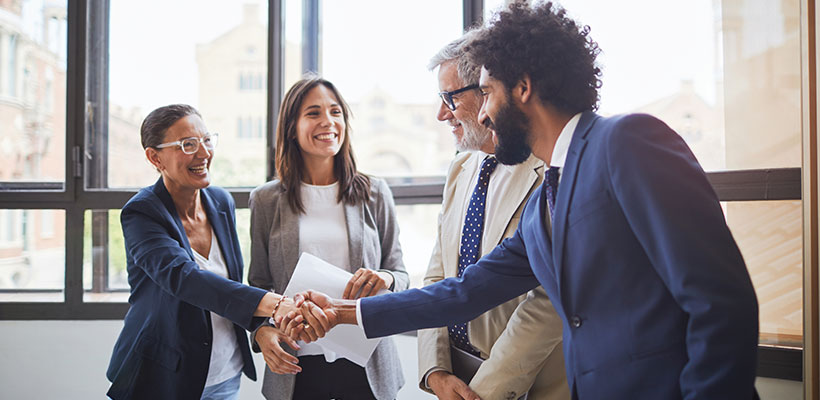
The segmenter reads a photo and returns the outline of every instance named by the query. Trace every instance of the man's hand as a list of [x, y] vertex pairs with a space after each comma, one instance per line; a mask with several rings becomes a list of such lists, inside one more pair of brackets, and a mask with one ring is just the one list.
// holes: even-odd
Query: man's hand
[[375, 295], [381, 290], [390, 287], [393, 282], [393, 276], [386, 272], [379, 272], [363, 268], [359, 268], [350, 279], [345, 288], [342, 299], [357, 299], [361, 297], [367, 297]]
[[[283, 342], [295, 350], [299, 350], [300, 348], [297, 343], [282, 331], [271, 326], [261, 326], [255, 335], [255, 339], [260, 348], [268, 368], [273, 372], [279, 374], [295, 374], [302, 371], [298, 364], [298, 358], [286, 352], [279, 342]], [[296, 324], [301, 325], [301, 322], [296, 322], [292, 320], [291, 323], [294, 326], [287, 326], [286, 329], [293, 328]]]
[[427, 381], [429, 386], [440, 400], [480, 400], [480, 398], [469, 386], [456, 376], [448, 372], [442, 370], [433, 372], [428, 376]]

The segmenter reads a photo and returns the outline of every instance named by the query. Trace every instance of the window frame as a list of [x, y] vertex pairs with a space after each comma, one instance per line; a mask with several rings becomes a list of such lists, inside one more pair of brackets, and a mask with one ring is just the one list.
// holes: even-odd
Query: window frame
[[[120, 320], [128, 310], [128, 303], [101, 303], [84, 302], [83, 272], [84, 218], [85, 210], [104, 210], [98, 214], [92, 211], [93, 242], [102, 244], [106, 251], [95, 256], [92, 290], [107, 291], [107, 210], [120, 208], [136, 193], [138, 189], [86, 189], [86, 176], [90, 176], [97, 186], [105, 187], [108, 159], [103, 158], [94, 164], [88, 163], [83, 155], [93, 146], [103, 148], [107, 147], [108, 67], [107, 51], [109, 34], [108, 27], [109, 0], [67, 0], [66, 142], [64, 182], [0, 182], [0, 209], [52, 209], [65, 211], [65, 265], [64, 302], [0, 302], [0, 320]], [[802, 200], [804, 173], [801, 168], [773, 168], [708, 172], [707, 176], [721, 201]], [[268, 160], [266, 178], [272, 179], [275, 172], [274, 159], [275, 127], [284, 91], [284, 0], [269, 0], [267, 98], [266, 155]], [[758, 376], [801, 381], [803, 373], [803, 350], [760, 345]], [[445, 179], [441, 176], [424, 183], [403, 183], [399, 180], [389, 183], [397, 204], [439, 204], [442, 200]], [[319, 0], [303, 0], [303, 36], [307, 41], [302, 54], [303, 70], [317, 70], [319, 45]], [[463, 0], [463, 28], [472, 26], [483, 18], [483, 0]], [[247, 208], [251, 187], [225, 188], [233, 195], [238, 208]], [[97, 135], [91, 144], [86, 142], [87, 133], [92, 124]], [[803, 110], [817, 103], [815, 98], [804, 97]], [[800, 44], [814, 55], [814, 42]], [[802, 62], [805, 76], [808, 63], [815, 67], [816, 59]], [[95, 121], [88, 120], [88, 108], [94, 108]], [[814, 88], [816, 83], [813, 75], [804, 85]], [[811, 14], [808, 26], [814, 36], [814, 20]], [[23, 290], [5, 289], [0, 292], [27, 292]], [[801, 22], [806, 19], [805, 10], [801, 12]], [[93, 43], [98, 47], [90, 49], [88, 43]], [[96, 60], [93, 65], [88, 63], [89, 58]], [[806, 333], [811, 331], [804, 328], [804, 347]], [[803, 296], [816, 296], [815, 292]]]

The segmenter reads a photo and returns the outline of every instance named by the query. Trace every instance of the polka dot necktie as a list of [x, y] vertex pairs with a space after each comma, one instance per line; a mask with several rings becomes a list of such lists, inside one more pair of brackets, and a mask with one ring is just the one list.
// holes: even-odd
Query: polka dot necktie
[[[479, 258], [483, 227], [486, 198], [490, 176], [498, 164], [497, 158], [488, 156], [483, 162], [479, 173], [479, 177], [470, 200], [463, 227], [459, 251], [458, 270], [458, 277], [461, 277], [466, 267], [476, 262]], [[467, 323], [448, 326], [451, 343], [455, 346], [476, 356], [480, 356], [480, 352], [470, 345], [467, 332]]]
[[559, 168], [553, 166], [548, 169], [545, 177], [547, 182], [546, 193], [549, 209], [551, 221], [553, 218], [557, 194], [559, 177]]

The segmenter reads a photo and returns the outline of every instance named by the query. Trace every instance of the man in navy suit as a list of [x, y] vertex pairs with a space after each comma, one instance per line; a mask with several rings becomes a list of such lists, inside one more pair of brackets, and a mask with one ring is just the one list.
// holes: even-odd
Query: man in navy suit
[[360, 323], [370, 338], [471, 320], [487, 309], [542, 284], [563, 321], [563, 341], [568, 382], [575, 399], [753, 399], [758, 335], [758, 312], [756, 296], [740, 252], [726, 224], [720, 204], [700, 165], [680, 136], [655, 117], [635, 114], [605, 118], [595, 114], [601, 73], [595, 62], [599, 49], [585, 28], [567, 17], [562, 9], [550, 3], [532, 6], [516, 2], [503, 12], [469, 45], [468, 54], [483, 67], [479, 84], [485, 99], [478, 120], [493, 130], [497, 157], [501, 163], [516, 164], [533, 154], [549, 166], [544, 182], [528, 201], [515, 235], [466, 270], [460, 279], [447, 279], [421, 289], [351, 301], [332, 300], [314, 291], [304, 295], [322, 306], [337, 323]]

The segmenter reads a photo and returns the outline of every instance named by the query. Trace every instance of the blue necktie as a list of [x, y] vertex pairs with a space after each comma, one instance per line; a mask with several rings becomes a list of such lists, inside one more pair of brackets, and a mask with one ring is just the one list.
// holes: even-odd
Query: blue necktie
[[559, 177], [559, 167], [552, 166], [547, 170], [546, 177], [547, 185], [545, 189], [549, 208], [550, 215], [551, 221], [553, 218], [557, 194]]
[[[498, 165], [496, 157], [487, 157], [483, 162], [479, 173], [479, 177], [470, 200], [462, 230], [461, 242], [459, 250], [458, 271], [458, 277], [461, 277], [466, 267], [474, 263], [478, 260], [483, 232], [484, 217], [486, 198], [490, 175]], [[467, 332], [467, 322], [455, 325], [448, 326], [449, 336], [453, 345], [474, 355], [480, 356], [480, 352], [470, 345]]]

